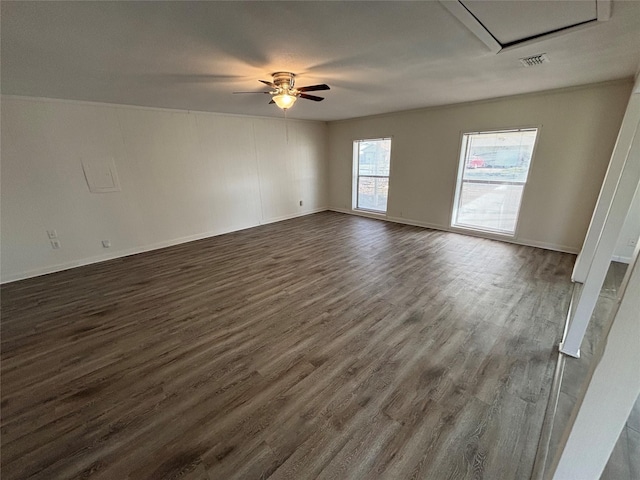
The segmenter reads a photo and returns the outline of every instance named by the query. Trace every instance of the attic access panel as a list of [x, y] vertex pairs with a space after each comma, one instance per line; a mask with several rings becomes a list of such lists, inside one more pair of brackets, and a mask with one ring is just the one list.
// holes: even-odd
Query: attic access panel
[[568, 0], [548, 1], [526, 0], [515, 2], [508, 2], [497, 0], [440, 0], [443, 5], [492, 50], [496, 53], [506, 48], [513, 47], [555, 34], [564, 33], [600, 21], [609, 20], [611, 9], [611, 0]]

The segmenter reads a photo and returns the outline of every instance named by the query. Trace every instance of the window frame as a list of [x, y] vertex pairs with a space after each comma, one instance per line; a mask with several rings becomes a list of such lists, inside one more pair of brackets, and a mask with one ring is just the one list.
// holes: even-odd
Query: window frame
[[[520, 223], [520, 214], [526, 195], [528, 185], [536, 154], [538, 144], [542, 129], [542, 124], [537, 124], [512, 127], [483, 129], [464, 131], [460, 131], [460, 136], [458, 152], [458, 160], [456, 176], [453, 193], [449, 226], [452, 231], [458, 231], [469, 234], [474, 234], [501, 239], [507, 238], [514, 239], [518, 238]], [[455, 224], [459, 208], [460, 196], [462, 190], [463, 178], [467, 148], [465, 144], [465, 136], [477, 134], [508, 133], [527, 130], [536, 130], [536, 135], [532, 151], [526, 178], [524, 183], [507, 181], [494, 183], [509, 185], [518, 184], [523, 186], [521, 199], [516, 214], [516, 220], [513, 233], [487, 228]]]
[[[367, 214], [386, 217], [388, 210], [389, 193], [391, 189], [391, 177], [392, 163], [391, 158], [393, 147], [393, 136], [383, 136], [385, 137], [363, 138], [357, 138], [352, 140], [352, 211], [362, 212]], [[360, 175], [359, 170], [360, 162], [359, 145], [362, 142], [381, 141], [384, 140], [389, 140], [389, 175]], [[360, 207], [358, 206], [359, 194], [359, 179], [362, 178], [387, 178], [389, 185], [387, 195], [387, 206], [384, 211]]]

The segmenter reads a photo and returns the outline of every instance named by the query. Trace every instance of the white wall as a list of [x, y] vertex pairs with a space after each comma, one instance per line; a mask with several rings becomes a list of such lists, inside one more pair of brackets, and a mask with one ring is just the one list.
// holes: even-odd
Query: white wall
[[[249, 227], [324, 209], [328, 206], [326, 153], [327, 127], [323, 122], [288, 121], [288, 140], [284, 120], [176, 111], [53, 100], [6, 97], [2, 98], [1, 137], [1, 279], [7, 281]], [[121, 192], [96, 194], [89, 192], [81, 164], [82, 159], [96, 160], [114, 158], [121, 185]], [[56, 228], [62, 249], [53, 250], [45, 232]], [[102, 239], [110, 239], [111, 249], [101, 248]]]
[[614, 255], [612, 260], [628, 263], [630, 261], [634, 251], [634, 246], [629, 244], [629, 240], [635, 240], [637, 243], [640, 238], [640, 186], [635, 194], [624, 224], [619, 236]]
[[397, 113], [387, 115], [329, 123], [330, 207], [340, 211], [351, 211], [352, 167], [352, 141], [356, 139], [387, 137], [392, 136], [391, 175], [388, 208], [388, 219], [448, 230], [450, 222], [462, 132], [532, 126], [540, 126], [539, 139], [522, 202], [515, 242], [576, 253], [580, 250], [606, 170], [632, 87], [632, 81], [616, 82], [467, 104]]

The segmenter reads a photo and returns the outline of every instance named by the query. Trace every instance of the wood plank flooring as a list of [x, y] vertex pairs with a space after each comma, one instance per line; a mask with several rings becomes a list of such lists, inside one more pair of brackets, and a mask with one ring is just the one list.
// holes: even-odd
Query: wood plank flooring
[[329, 212], [322, 213], [10, 284], [1, 288], [1, 464], [3, 480], [27, 479], [526, 479], [530, 476], [556, 358], [557, 346], [570, 298], [572, 255]]

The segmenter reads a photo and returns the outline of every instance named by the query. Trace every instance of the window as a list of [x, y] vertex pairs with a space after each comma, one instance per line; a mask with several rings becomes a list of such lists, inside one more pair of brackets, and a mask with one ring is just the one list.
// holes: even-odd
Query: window
[[452, 217], [452, 226], [510, 235], [514, 236], [522, 197], [528, 174], [537, 135], [537, 128], [513, 130], [471, 133], [463, 134], [459, 171]]
[[386, 213], [389, 183], [391, 139], [387, 138], [377, 139], [359, 140], [354, 142], [354, 197], [353, 206], [357, 209]]

